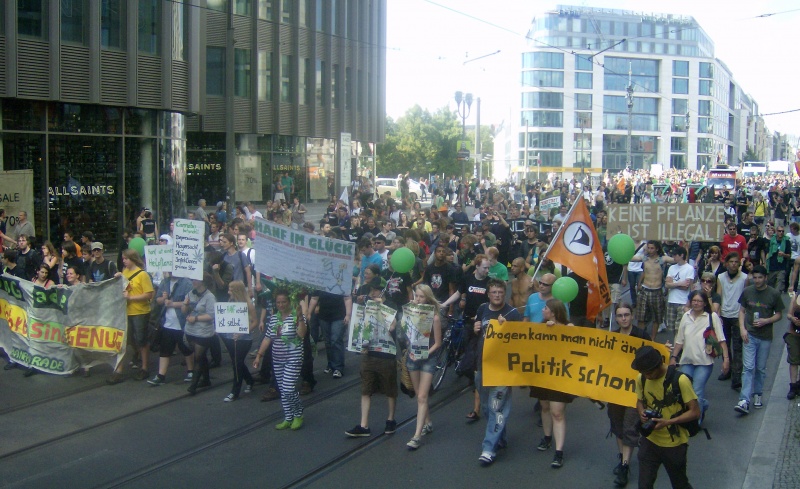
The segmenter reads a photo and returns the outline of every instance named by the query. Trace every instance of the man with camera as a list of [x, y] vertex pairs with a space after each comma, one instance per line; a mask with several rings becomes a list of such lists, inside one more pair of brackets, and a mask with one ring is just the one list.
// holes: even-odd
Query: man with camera
[[[648, 345], [638, 349], [631, 367], [641, 373], [636, 383], [637, 409], [642, 424], [640, 430], [642, 436], [638, 453], [639, 467], [639, 488], [653, 488], [659, 468], [663, 463], [674, 489], [691, 488], [686, 471], [689, 433], [681, 424], [698, 419], [701, 413], [699, 404], [691, 382], [687, 376], [669, 368], [664, 362], [660, 352]], [[678, 375], [677, 383], [672, 380], [669, 374]], [[678, 386], [680, 392], [674, 392], [674, 386]]]

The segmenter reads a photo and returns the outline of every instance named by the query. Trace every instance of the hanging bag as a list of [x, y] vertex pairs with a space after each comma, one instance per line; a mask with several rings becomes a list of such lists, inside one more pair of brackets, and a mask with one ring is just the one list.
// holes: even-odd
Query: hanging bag
[[723, 354], [722, 349], [713, 326], [712, 318], [713, 312], [709, 316], [709, 326], [705, 330], [703, 334], [705, 345], [705, 352], [713, 359]]

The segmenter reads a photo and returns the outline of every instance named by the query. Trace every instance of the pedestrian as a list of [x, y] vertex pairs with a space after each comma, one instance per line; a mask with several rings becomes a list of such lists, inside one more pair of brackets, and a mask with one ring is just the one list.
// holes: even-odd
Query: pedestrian
[[728, 348], [731, 359], [731, 368], [728, 373], [722, 373], [717, 379], [722, 381], [731, 379], [731, 388], [736, 390], [741, 388], [742, 366], [742, 338], [740, 334], [740, 307], [739, 300], [748, 280], [748, 275], [739, 269], [741, 261], [737, 253], [729, 253], [724, 259], [726, 272], [719, 274], [717, 278], [717, 293], [721, 299], [720, 314], [722, 321], [724, 335], [728, 344]]
[[800, 364], [800, 296], [795, 296], [792, 299], [788, 317], [789, 318], [788, 331], [784, 334], [783, 339], [787, 346], [787, 361], [789, 365], [790, 383], [789, 391], [786, 398], [793, 401], [800, 393], [800, 380], [798, 377], [798, 372]]
[[156, 303], [162, 307], [159, 319], [161, 330], [159, 337], [159, 362], [157, 374], [146, 382], [153, 386], [160, 386], [166, 384], [166, 376], [172, 354], [177, 346], [184, 357], [187, 367], [187, 372], [183, 382], [191, 382], [193, 376], [194, 362], [193, 351], [184, 341], [184, 329], [186, 322], [186, 316], [182, 310], [182, 306], [187, 296], [192, 289], [192, 282], [186, 278], [175, 277], [171, 272], [164, 272], [164, 277], [160, 283], [156, 295]]
[[230, 302], [242, 303], [246, 304], [248, 311], [248, 331], [244, 333], [221, 333], [220, 336], [231, 358], [234, 376], [231, 392], [223, 399], [224, 403], [238, 400], [243, 383], [245, 383], [244, 393], [251, 393], [254, 381], [249, 370], [245, 364], [245, 359], [252, 345], [252, 333], [258, 325], [258, 319], [255, 307], [249, 297], [244, 284], [240, 281], [231, 281], [228, 292]]
[[205, 352], [211, 347], [212, 341], [217, 341], [215, 335], [214, 320], [216, 299], [209, 289], [212, 279], [209, 273], [203, 273], [203, 280], [192, 280], [192, 289], [186, 297], [182, 306], [182, 311], [186, 318], [185, 335], [194, 352], [194, 369], [190, 384], [187, 390], [191, 395], [195, 395], [197, 388], [207, 387], [211, 386], [208, 360]]

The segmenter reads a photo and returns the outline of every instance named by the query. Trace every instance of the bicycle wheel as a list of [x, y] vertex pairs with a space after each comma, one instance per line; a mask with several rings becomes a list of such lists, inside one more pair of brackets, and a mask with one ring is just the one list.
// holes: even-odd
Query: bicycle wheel
[[450, 363], [449, 358], [449, 344], [443, 344], [437, 356], [436, 370], [433, 375], [432, 384], [432, 392], [436, 392], [441, 385], [445, 376]]

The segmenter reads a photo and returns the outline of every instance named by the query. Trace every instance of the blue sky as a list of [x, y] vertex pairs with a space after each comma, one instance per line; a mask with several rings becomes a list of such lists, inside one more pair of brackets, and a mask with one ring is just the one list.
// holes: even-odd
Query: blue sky
[[[534, 15], [558, 4], [533, 0], [388, 0], [387, 37], [387, 114], [395, 119], [416, 103], [432, 111], [447, 104], [455, 110], [454, 94], [456, 90], [471, 92], [481, 99], [481, 125], [496, 124], [509, 117], [509, 109], [518, 102], [520, 53], [524, 46], [524, 36]], [[800, 92], [797, 88], [800, 71], [795, 60], [798, 47], [796, 34], [800, 20], [800, 4], [795, 0], [730, 1], [716, 0], [672, 0], [668, 1], [632, 0], [580, 1], [560, 3], [570, 5], [658, 12], [693, 16], [714, 41], [716, 56], [730, 68], [736, 81], [757, 101], [763, 114], [800, 109]], [[788, 114], [764, 117], [770, 130], [800, 135], [800, 111]], [[475, 123], [474, 111], [466, 123]], [[778, 14], [765, 17], [756, 16], [772, 13]]]

